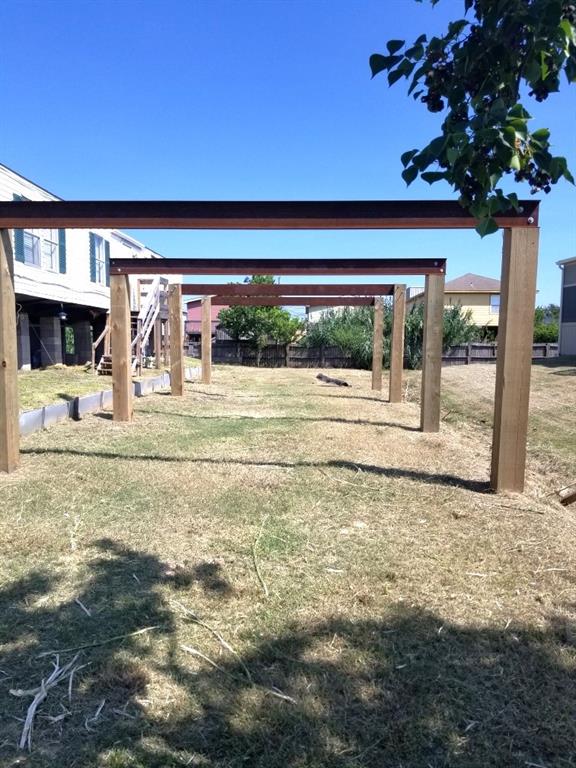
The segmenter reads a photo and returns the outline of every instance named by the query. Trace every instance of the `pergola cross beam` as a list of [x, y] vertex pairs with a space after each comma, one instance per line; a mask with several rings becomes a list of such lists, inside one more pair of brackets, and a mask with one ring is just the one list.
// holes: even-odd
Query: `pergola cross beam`
[[110, 262], [110, 274], [125, 275], [137, 274], [194, 275], [276, 275], [280, 276], [299, 275], [316, 275], [349, 276], [353, 275], [374, 276], [391, 276], [445, 274], [446, 258], [349, 258], [345, 259], [329, 258], [284, 258], [280, 259], [260, 258], [225, 258], [217, 259], [195, 258], [166, 258], [161, 260], [147, 259], [112, 258]]
[[182, 294], [189, 296], [198, 296], [210, 295], [214, 297], [226, 296], [235, 297], [264, 296], [341, 296], [388, 296], [393, 295], [395, 284], [371, 284], [367, 283], [357, 284], [269, 284], [247, 283], [206, 284], [182, 283]]

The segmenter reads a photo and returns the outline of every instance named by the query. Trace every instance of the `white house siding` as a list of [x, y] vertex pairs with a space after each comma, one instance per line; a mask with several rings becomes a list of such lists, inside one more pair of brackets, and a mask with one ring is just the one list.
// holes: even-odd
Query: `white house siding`
[[560, 325], [559, 352], [560, 355], [576, 355], [576, 258], [569, 261], [561, 262], [560, 265], [562, 269], [562, 283]]
[[[14, 267], [14, 279], [18, 316], [18, 344], [20, 367], [25, 368], [39, 364], [38, 349], [40, 345], [42, 365], [64, 361], [61, 339], [61, 324], [57, 313], [61, 309], [69, 316], [66, 324], [73, 328], [79, 363], [89, 359], [91, 340], [99, 335], [105, 324], [105, 317], [110, 305], [110, 292], [106, 282], [106, 269], [95, 279], [91, 258], [91, 237], [99, 235], [108, 245], [103, 248], [111, 258], [162, 258], [129, 235], [115, 230], [66, 229], [65, 234], [65, 269], [57, 247], [52, 269], [47, 268], [42, 256], [40, 266], [25, 263], [18, 259], [18, 252], [22, 255], [23, 230], [14, 230], [11, 235], [15, 254]], [[58, 197], [10, 169], [0, 164], [0, 200], [12, 201], [16, 196], [39, 201], [58, 201]], [[130, 276], [132, 312], [139, 311], [141, 300], [139, 276]], [[24, 230], [43, 237], [47, 231]], [[15, 240], [19, 237], [19, 249]]]

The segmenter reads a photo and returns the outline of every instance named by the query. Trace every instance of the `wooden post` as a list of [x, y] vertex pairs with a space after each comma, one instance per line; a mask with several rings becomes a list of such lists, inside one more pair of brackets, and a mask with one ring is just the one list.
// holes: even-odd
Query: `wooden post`
[[182, 396], [184, 392], [183, 338], [182, 313], [182, 293], [180, 284], [170, 284], [168, 294], [168, 299], [170, 330], [170, 360], [171, 382], [171, 394], [177, 396]]
[[10, 473], [17, 469], [19, 462], [19, 409], [18, 405], [16, 308], [13, 275], [13, 252], [9, 230], [0, 230], [0, 471]]
[[389, 403], [402, 402], [402, 380], [404, 353], [405, 314], [406, 300], [406, 286], [398, 284], [394, 288], [394, 296], [390, 361], [389, 394]]
[[163, 363], [166, 368], [170, 365], [169, 352], [170, 325], [169, 320], [167, 320], [163, 322], [162, 346], [163, 354]]
[[445, 277], [443, 273], [439, 275], [427, 275], [425, 279], [422, 364], [421, 413], [421, 431], [426, 432], [438, 432], [440, 427], [440, 394], [443, 330], [444, 288]]
[[154, 328], [154, 344], [155, 366], [156, 370], [161, 369], [162, 365], [162, 319], [158, 316], [155, 321]]
[[496, 491], [513, 491], [520, 492], [524, 490], [530, 383], [539, 232], [537, 228], [505, 229], [504, 234], [501, 287], [501, 303], [499, 320], [491, 478], [491, 488]]
[[201, 346], [201, 366], [202, 384], [211, 384], [211, 339], [212, 333], [211, 310], [211, 296], [205, 296], [202, 300]]
[[374, 301], [373, 345], [372, 376], [372, 390], [382, 391], [382, 369], [383, 347], [384, 304], [382, 297], [376, 297]]
[[133, 389], [131, 371], [131, 325], [130, 302], [130, 286], [128, 276], [111, 274], [110, 279], [110, 306], [111, 346], [113, 389], [113, 417], [114, 421], [128, 422], [132, 420], [133, 410]]

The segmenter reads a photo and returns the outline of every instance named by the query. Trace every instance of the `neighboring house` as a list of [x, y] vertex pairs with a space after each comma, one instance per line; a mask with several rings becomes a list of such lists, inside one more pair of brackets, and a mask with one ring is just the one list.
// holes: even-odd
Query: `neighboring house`
[[562, 280], [560, 306], [559, 351], [559, 355], [576, 355], [576, 257], [557, 262], [562, 272]]
[[[185, 331], [188, 342], [201, 342], [202, 310], [202, 300], [199, 298], [190, 300], [186, 302], [186, 312]], [[217, 331], [218, 325], [218, 316], [221, 310], [228, 308], [228, 305], [218, 304], [212, 302], [211, 307], [211, 315], [212, 337], [219, 339], [229, 339], [230, 337], [222, 330]]]
[[[490, 331], [495, 335], [498, 327], [500, 303], [500, 281], [495, 279], [474, 274], [468, 273], [445, 283], [445, 307], [460, 306], [465, 311], [470, 311], [472, 322], [479, 327]], [[423, 302], [423, 289], [409, 289], [407, 304], [408, 311], [414, 306]]]
[[[28, 369], [65, 362], [83, 363], [91, 359], [92, 344], [106, 327], [106, 317], [110, 304], [109, 277], [109, 257], [142, 258], [163, 258], [129, 235], [115, 230], [53, 229], [17, 229], [13, 231], [14, 277], [18, 325], [17, 330], [19, 368]], [[0, 200], [21, 200], [56, 201], [58, 197], [0, 163]], [[151, 280], [143, 276], [134, 276], [130, 278], [132, 309], [136, 314]]]

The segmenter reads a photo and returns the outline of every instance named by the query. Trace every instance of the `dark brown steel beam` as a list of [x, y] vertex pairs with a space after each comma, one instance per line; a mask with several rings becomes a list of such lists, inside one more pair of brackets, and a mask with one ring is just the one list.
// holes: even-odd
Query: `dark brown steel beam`
[[238, 296], [277, 296], [281, 295], [302, 296], [377, 296], [394, 295], [394, 284], [335, 284], [331, 285], [323, 284], [307, 284], [303, 285], [293, 284], [250, 284], [244, 283], [222, 284], [187, 284], [182, 284], [182, 295], [188, 295], [199, 296], [210, 295], [215, 298], [225, 295], [229, 297]]
[[244, 297], [240, 296], [218, 296], [216, 301], [213, 301], [214, 305], [243, 306], [320, 306], [324, 307], [343, 306], [351, 306], [374, 305], [374, 298], [367, 296], [344, 296], [336, 297], [332, 296], [320, 297], [278, 296], [270, 296], [266, 297], [260, 296]]
[[[0, 203], [0, 228], [118, 228], [163, 229], [449, 229], [474, 228], [478, 222], [455, 201], [377, 201], [13, 201]], [[501, 227], [524, 227], [538, 225], [538, 200], [520, 201], [518, 212], [512, 210], [496, 216]]]
[[313, 275], [413, 275], [444, 274], [446, 259], [388, 259], [384, 258], [360, 259], [317, 259], [206, 259], [184, 258], [144, 259], [115, 258], [110, 260], [110, 274], [217, 275]]

